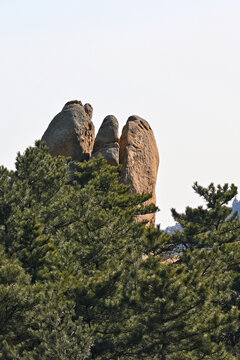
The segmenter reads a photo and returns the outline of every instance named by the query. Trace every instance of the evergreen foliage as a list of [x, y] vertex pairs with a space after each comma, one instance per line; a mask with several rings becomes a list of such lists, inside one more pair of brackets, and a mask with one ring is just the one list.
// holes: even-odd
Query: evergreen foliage
[[232, 215], [228, 203], [237, 193], [236, 187], [232, 185], [202, 187], [195, 183], [194, 189], [207, 203], [195, 209], [187, 207], [183, 215], [172, 209], [173, 218], [183, 226], [183, 231], [169, 235], [159, 228], [147, 227], [133, 221], [137, 215], [156, 211], [156, 206], [143, 204], [151, 195], [129, 194], [129, 187], [120, 183], [121, 168], [110, 166], [102, 157], [73, 165], [70, 158], [52, 157], [44, 143], [37, 141], [35, 147], [28, 148], [24, 154], [17, 155], [15, 172], [0, 167], [0, 359], [7, 360], [21, 359], [26, 360], [91, 360], [147, 359], [170, 360], [231, 360], [239, 358], [239, 319], [240, 263], [239, 234], [240, 224], [236, 215]]

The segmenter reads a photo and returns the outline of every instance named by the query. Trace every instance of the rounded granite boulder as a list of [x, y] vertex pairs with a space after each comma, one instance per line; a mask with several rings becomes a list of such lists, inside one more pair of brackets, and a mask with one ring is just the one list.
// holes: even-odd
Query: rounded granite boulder
[[95, 135], [95, 130], [94, 125], [91, 120], [92, 116], [92, 108], [90, 104], [83, 105], [79, 100], [74, 100], [65, 104], [65, 105], [60, 113], [56, 115], [49, 125], [42, 138], [46, 143], [50, 150], [50, 153], [54, 156], [60, 155], [65, 156], [70, 156], [74, 160], [79, 161], [88, 160], [91, 156], [93, 148]]

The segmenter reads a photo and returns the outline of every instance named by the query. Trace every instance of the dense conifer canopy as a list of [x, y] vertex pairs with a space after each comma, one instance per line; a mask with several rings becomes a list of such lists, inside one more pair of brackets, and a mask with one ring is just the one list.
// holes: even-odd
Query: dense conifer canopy
[[195, 183], [193, 189], [205, 200], [206, 204], [195, 209], [187, 207], [183, 215], [172, 209], [173, 218], [181, 224], [183, 231], [169, 235], [159, 228], [147, 227], [134, 221], [137, 215], [156, 211], [155, 205], [143, 206], [150, 195], [130, 194], [129, 187], [120, 183], [121, 168], [107, 164], [102, 157], [74, 165], [75, 175], [70, 159], [62, 157], [52, 157], [43, 142], [36, 142], [36, 146], [28, 148], [23, 155], [17, 155], [15, 172], [1, 166], [0, 172], [0, 359], [9, 360], [70, 360], [156, 359], [161, 360], [231, 360], [240, 358], [239, 343], [240, 248], [239, 243], [240, 222], [227, 203], [238, 193], [234, 185], [215, 186], [211, 183], [207, 189]]

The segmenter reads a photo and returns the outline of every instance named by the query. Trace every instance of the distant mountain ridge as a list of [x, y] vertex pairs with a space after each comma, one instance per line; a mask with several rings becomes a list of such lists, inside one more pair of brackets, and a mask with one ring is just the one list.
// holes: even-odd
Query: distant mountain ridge
[[181, 225], [179, 223], [175, 223], [175, 225], [171, 226], [169, 226], [163, 231], [169, 234], [173, 234], [175, 231], [179, 231], [182, 232], [182, 230], [183, 230]]
[[238, 199], [236, 197], [233, 201], [232, 206], [232, 214], [236, 212], [237, 210], [238, 214], [239, 220], [240, 218], [240, 200], [236, 200]]

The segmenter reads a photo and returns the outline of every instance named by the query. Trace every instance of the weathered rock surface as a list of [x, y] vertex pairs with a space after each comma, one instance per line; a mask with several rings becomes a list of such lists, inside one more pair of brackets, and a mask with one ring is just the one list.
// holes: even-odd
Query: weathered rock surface
[[90, 104], [82, 105], [81, 101], [74, 100], [67, 103], [65, 105], [60, 113], [56, 115], [49, 125], [42, 138], [46, 143], [50, 150], [50, 153], [54, 156], [60, 155], [65, 156], [71, 156], [73, 160], [81, 161], [90, 159], [93, 148], [95, 135], [95, 130], [94, 125], [91, 120], [92, 116], [92, 108]]
[[119, 126], [118, 121], [115, 116], [111, 115], [107, 115], [109, 116], [105, 117], [96, 137], [93, 150], [93, 156], [96, 157], [101, 153], [108, 162], [113, 165], [119, 165], [119, 133], [118, 135]]
[[[135, 115], [129, 118], [126, 125], [124, 126], [120, 140], [120, 162], [123, 166], [122, 178], [122, 182], [132, 186], [132, 192], [139, 193], [152, 193], [152, 198], [145, 203], [152, 203], [156, 204], [156, 194], [155, 192], [159, 162], [159, 154], [153, 131], [147, 121]], [[137, 220], [150, 225], [155, 225], [155, 214], [140, 215]]]
[[[91, 120], [93, 111], [90, 104], [83, 105], [80, 101], [75, 100], [66, 103], [61, 112], [54, 117], [44, 134], [42, 138], [50, 149], [50, 153], [54, 156], [60, 155], [67, 156], [71, 156], [73, 160], [71, 170], [72, 177], [75, 170], [75, 161], [81, 161], [88, 160], [92, 156], [96, 157], [101, 153], [110, 164], [115, 165], [122, 164], [123, 167], [121, 180], [124, 184], [131, 185], [133, 193], [152, 193], [152, 198], [145, 203], [152, 203], [156, 204], [156, 196], [155, 192], [159, 160], [158, 148], [151, 128], [147, 121], [137, 116], [131, 116], [124, 127], [119, 141], [119, 127], [118, 122], [115, 116], [109, 115], [104, 119], [95, 140], [95, 130], [94, 125]], [[151, 225], [155, 225], [155, 213], [138, 216], [136, 220]]]

